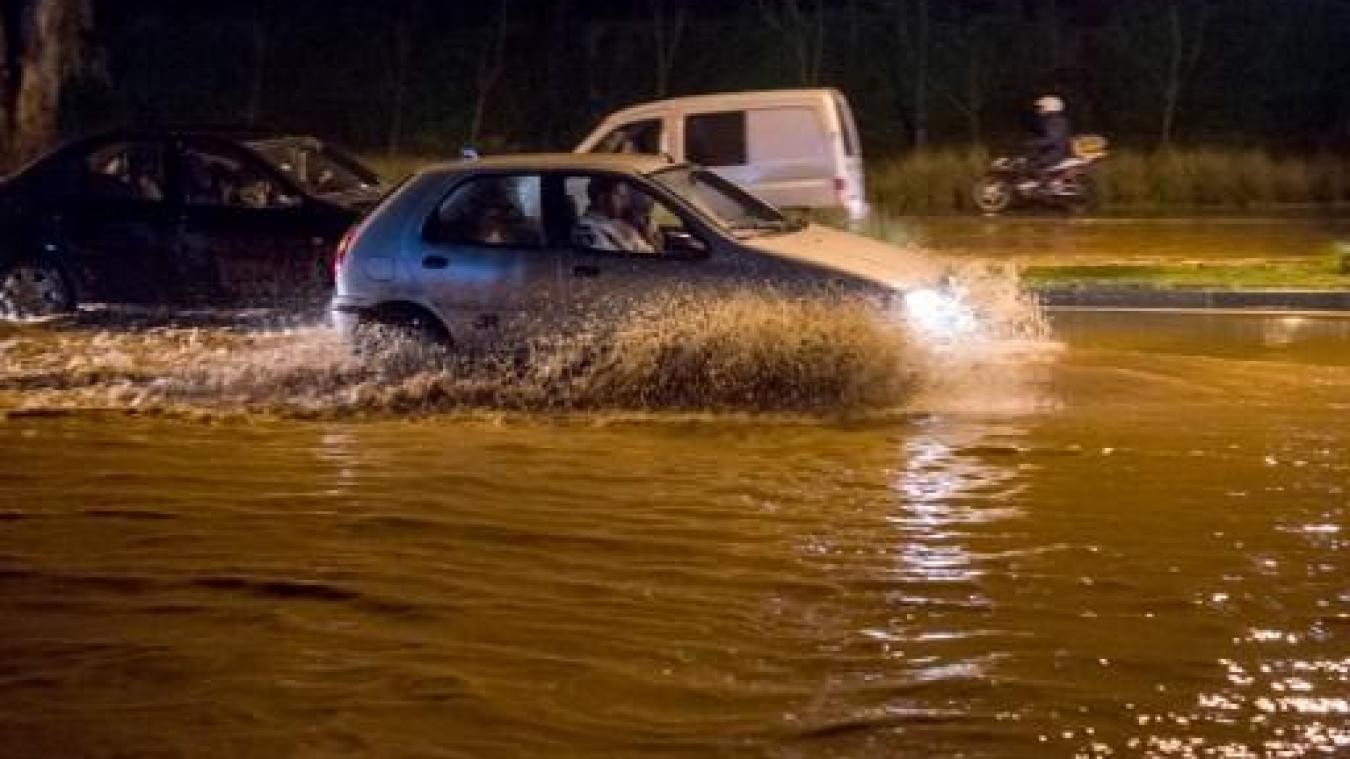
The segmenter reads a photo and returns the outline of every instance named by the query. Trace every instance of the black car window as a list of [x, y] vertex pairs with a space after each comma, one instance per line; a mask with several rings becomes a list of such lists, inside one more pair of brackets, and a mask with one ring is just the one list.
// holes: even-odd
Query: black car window
[[350, 163], [346, 157], [313, 141], [296, 139], [256, 141], [246, 144], [284, 174], [313, 194], [324, 195], [346, 193], [376, 189], [379, 179], [362, 168]]
[[165, 174], [162, 148], [159, 142], [152, 140], [127, 140], [104, 144], [87, 153], [83, 162], [83, 194], [93, 198], [149, 201], [160, 201], [164, 200]]
[[593, 251], [655, 255], [687, 254], [693, 251], [687, 241], [692, 238], [682, 218], [666, 204], [633, 181], [610, 175], [597, 174], [566, 177], [562, 186], [573, 221], [569, 235], [571, 244], [578, 248]]
[[685, 120], [685, 156], [691, 162], [715, 167], [738, 166], [748, 163], [746, 111], [727, 111], [688, 115]]
[[614, 129], [598, 142], [592, 152], [601, 153], [632, 153], [661, 154], [662, 123], [661, 119], [651, 119], [626, 124]]
[[234, 151], [222, 146], [198, 143], [191, 143], [181, 147], [179, 155], [184, 199], [189, 205], [259, 209], [294, 207], [301, 199], [280, 182], [255, 159], [242, 151]]
[[541, 178], [537, 175], [482, 175], [468, 180], [456, 186], [439, 205], [424, 227], [424, 238], [433, 243], [522, 248], [540, 247], [543, 243], [541, 201]]

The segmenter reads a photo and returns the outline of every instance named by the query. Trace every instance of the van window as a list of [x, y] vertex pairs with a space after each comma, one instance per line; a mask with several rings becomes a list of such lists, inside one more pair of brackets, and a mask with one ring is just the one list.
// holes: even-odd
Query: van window
[[836, 93], [833, 98], [835, 109], [842, 133], [846, 156], [853, 156], [857, 154], [857, 138], [856, 129], [851, 110], [843, 99]]
[[591, 152], [600, 153], [630, 153], [659, 154], [663, 152], [661, 147], [662, 137], [662, 121], [658, 119], [650, 119], [622, 125], [614, 129], [598, 142]]
[[747, 137], [746, 114], [743, 110], [711, 113], [691, 114], [685, 118], [685, 156], [687, 160], [707, 166], [721, 167], [745, 165], [747, 161]]
[[749, 126], [751, 160], [757, 164], [781, 162], [828, 164], [831, 153], [824, 123], [815, 110], [807, 107], [782, 107], [750, 110], [748, 118]]

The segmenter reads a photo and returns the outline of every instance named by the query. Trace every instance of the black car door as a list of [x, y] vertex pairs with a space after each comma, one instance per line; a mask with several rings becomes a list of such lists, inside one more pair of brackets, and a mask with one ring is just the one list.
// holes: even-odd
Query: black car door
[[263, 305], [299, 305], [319, 302], [329, 294], [331, 253], [338, 238], [355, 215], [303, 195], [292, 183], [252, 152], [222, 139], [195, 137], [176, 142], [174, 152], [181, 191], [178, 237], [178, 253], [188, 296], [192, 299]]
[[64, 160], [69, 161], [60, 184], [59, 199], [51, 209], [53, 223], [75, 275], [82, 299], [147, 303], [164, 301], [172, 296], [173, 260], [173, 214], [167, 199], [167, 175], [163, 141], [157, 138], [112, 138], [85, 146]]

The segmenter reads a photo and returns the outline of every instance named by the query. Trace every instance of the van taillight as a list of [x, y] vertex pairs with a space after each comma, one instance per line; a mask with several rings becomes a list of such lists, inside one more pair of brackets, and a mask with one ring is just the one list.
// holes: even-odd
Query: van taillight
[[356, 234], [356, 228], [354, 227], [346, 232], [340, 240], [335, 250], [332, 267], [333, 276], [335, 280], [348, 255]]
[[847, 181], [845, 177], [839, 176], [834, 177], [834, 187], [837, 199], [842, 203], [847, 199]]

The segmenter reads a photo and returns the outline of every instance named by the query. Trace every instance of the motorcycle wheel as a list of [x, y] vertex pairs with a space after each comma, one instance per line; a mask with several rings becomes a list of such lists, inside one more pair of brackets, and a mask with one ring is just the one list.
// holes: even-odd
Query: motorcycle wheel
[[977, 181], [973, 189], [972, 198], [977, 208], [986, 215], [994, 215], [1002, 213], [1011, 206], [1014, 194], [1014, 189], [1010, 181], [998, 177], [986, 176]]

